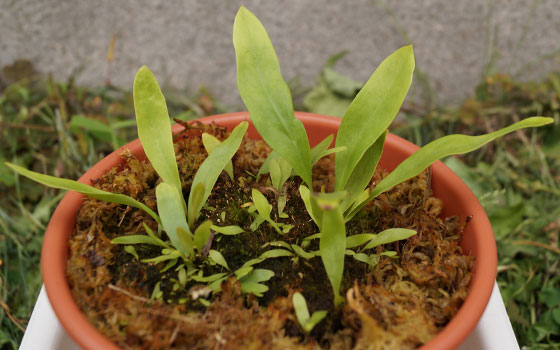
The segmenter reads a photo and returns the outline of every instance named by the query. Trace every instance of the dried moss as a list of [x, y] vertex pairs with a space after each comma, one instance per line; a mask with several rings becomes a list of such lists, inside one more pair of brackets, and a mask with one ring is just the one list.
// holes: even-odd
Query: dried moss
[[[343, 289], [349, 291], [348, 304], [341, 310], [333, 310], [332, 291], [320, 259], [282, 258], [264, 261], [259, 267], [273, 270], [276, 276], [267, 283], [270, 289], [262, 298], [241, 295], [235, 279], [229, 280], [208, 308], [189, 298], [189, 292], [201, 287], [192, 281], [181, 289], [173, 288], [178, 273], [171, 269], [161, 273], [161, 267], [139, 262], [110, 240], [116, 236], [144, 233], [143, 222], [154, 229], [158, 227], [151, 217], [136, 209], [94, 200], [86, 200], [78, 213], [75, 231], [70, 240], [70, 256], [67, 273], [74, 298], [92, 323], [122, 348], [155, 349], [377, 349], [389, 345], [399, 348], [413, 348], [431, 339], [457, 311], [466, 296], [473, 258], [462, 254], [459, 244], [463, 227], [457, 218], [440, 218], [442, 202], [431, 196], [429, 172], [425, 172], [377, 198], [348, 224], [349, 234], [380, 231], [394, 226], [416, 229], [419, 233], [407, 240], [376, 248], [380, 252], [385, 249], [398, 251], [398, 259], [382, 257], [373, 269], [350, 258], [346, 260]], [[251, 189], [256, 186], [275, 205], [275, 190], [266, 186], [266, 178], [256, 181], [254, 177], [270, 150], [263, 142], [246, 138], [234, 158], [235, 181], [222, 173], [199, 220], [211, 219], [219, 225], [237, 224], [248, 232], [237, 236], [217, 236], [211, 246], [220, 251], [233, 270], [268, 249], [262, 247], [269, 241], [281, 239], [289, 243], [301, 244], [302, 238], [315, 233], [317, 229], [306, 213], [297, 191], [299, 180], [287, 184], [287, 218], [273, 217], [276, 221], [295, 225], [291, 232], [280, 237], [270, 225], [263, 223], [255, 233], [249, 229], [252, 218], [241, 206], [250, 200]], [[105, 190], [128, 194], [156, 210], [154, 189], [160, 180], [150, 165], [125, 152], [123, 165], [108, 172], [96, 181], [96, 186]], [[223, 140], [227, 135], [226, 130], [215, 125], [195, 124], [176, 136], [175, 149], [184, 195], [188, 195], [194, 174], [207, 155], [199, 138], [203, 130]], [[297, 323], [290, 300], [296, 290], [305, 295], [311, 310], [329, 310], [329, 317], [314, 329], [310, 336], [304, 334]], [[333, 157], [319, 160], [314, 169], [314, 188], [333, 188]], [[158, 248], [139, 244], [136, 249], [141, 258], [157, 256]], [[165, 302], [149, 300], [152, 290], [159, 281]], [[372, 180], [372, 187], [387, 173], [379, 169]], [[208, 267], [204, 274], [221, 272], [221, 267]], [[309, 250], [317, 249], [315, 241]]]

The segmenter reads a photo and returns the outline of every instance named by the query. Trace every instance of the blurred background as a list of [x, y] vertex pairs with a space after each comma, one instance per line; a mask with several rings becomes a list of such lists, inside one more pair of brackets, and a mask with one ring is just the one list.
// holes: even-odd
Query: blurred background
[[237, 92], [235, 57], [232, 42], [232, 21], [240, 4], [247, 6], [264, 23], [275, 46], [284, 75], [292, 91], [297, 109], [340, 117], [356, 93], [382, 59], [403, 45], [413, 43], [417, 66], [411, 92], [391, 130], [420, 146], [447, 133], [485, 133], [534, 114], [555, 117], [555, 125], [516, 133], [467, 156], [447, 159], [445, 163], [460, 175], [474, 191], [489, 214], [497, 238], [500, 261], [498, 283], [520, 345], [530, 349], [560, 348], [560, 250], [557, 245], [560, 232], [560, 3], [555, 0], [487, 0], [453, 1], [438, 0], [268, 1], [178, 1], [114, 1], [0, 0], [0, 349], [17, 349], [41, 285], [39, 257], [44, 230], [51, 214], [63, 194], [18, 177], [2, 164], [7, 160], [52, 175], [75, 178], [108, 153], [136, 137], [131, 91], [135, 71], [142, 65], [150, 66], [163, 86], [171, 115], [184, 121], [211, 114], [244, 109]]

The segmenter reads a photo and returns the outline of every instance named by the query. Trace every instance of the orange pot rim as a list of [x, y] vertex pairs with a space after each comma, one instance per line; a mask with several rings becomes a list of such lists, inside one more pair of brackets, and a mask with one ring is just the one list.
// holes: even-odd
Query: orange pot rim
[[[475, 258], [471, 280], [467, 297], [458, 312], [451, 320], [434, 338], [424, 345], [421, 349], [451, 349], [460, 345], [476, 326], [484, 311], [491, 295], [497, 271], [497, 250], [491, 225], [483, 209], [474, 194], [461, 179], [439, 160], [431, 166], [434, 194], [443, 200], [444, 204], [443, 216], [453, 215], [472, 216], [466, 228], [462, 244], [464, 250], [473, 253]], [[68, 256], [68, 237], [72, 234], [76, 213], [85, 196], [70, 190], [62, 199], [52, 216], [46, 232], [41, 255], [42, 276], [50, 303], [61, 324], [76, 343], [85, 349], [119, 349], [91, 324], [73, 299], [65, 273]], [[125, 148], [136, 154], [143, 152], [138, 139], [113, 152], [96, 164], [81, 177], [78, 181], [89, 184], [122, 161], [120, 155]], [[390, 169], [403, 160], [391, 154], [411, 155], [419, 147], [393, 134], [388, 134], [384, 154], [380, 164]], [[296, 112], [296, 116], [303, 122], [311, 138], [315, 130], [337, 130], [340, 122], [339, 118], [301, 112]], [[218, 124], [228, 123], [235, 126], [243, 120], [250, 121], [248, 112], [239, 112], [212, 116], [198, 119], [202, 124], [214, 121]], [[248, 134], [255, 136], [256, 131], [252, 125]], [[181, 129], [181, 125], [174, 125], [172, 129], [176, 132]], [[461, 207], [455, 213], [455, 206]]]

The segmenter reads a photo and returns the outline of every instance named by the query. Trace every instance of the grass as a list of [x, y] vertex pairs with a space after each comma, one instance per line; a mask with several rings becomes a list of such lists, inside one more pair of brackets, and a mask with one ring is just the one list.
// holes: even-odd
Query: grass
[[[498, 244], [499, 258], [498, 282], [519, 343], [532, 349], [560, 348], [560, 278], [557, 273], [560, 257], [558, 242], [560, 231], [560, 74], [554, 73], [541, 83], [518, 83], [503, 75], [493, 75], [480, 84], [471, 98], [458, 107], [434, 108], [431, 100], [421, 104], [405, 104], [401, 118], [393, 125], [393, 131], [420, 145], [445, 134], [458, 132], [474, 134], [495, 129], [530, 115], [554, 116], [556, 122], [553, 126], [515, 134], [465, 157], [448, 159], [446, 163], [463, 178], [479, 198], [491, 219]], [[43, 172], [69, 178], [76, 178], [105, 155], [135, 136], [131, 92], [108, 85], [97, 90], [80, 87], [71, 82], [56, 82], [36, 74], [30, 63], [22, 61], [1, 71], [0, 90], [0, 162], [9, 161]], [[0, 165], [0, 301], [0, 349], [17, 349], [41, 286], [39, 259], [43, 234], [51, 214], [62, 194], [17, 177], [4, 166]], [[340, 112], [356, 92], [356, 84], [333, 71], [333, 60], [312, 90], [305, 92], [297, 81], [299, 109], [324, 112], [326, 105]], [[183, 91], [166, 89], [171, 114], [185, 120], [225, 111], [204, 89], [191, 96]]]

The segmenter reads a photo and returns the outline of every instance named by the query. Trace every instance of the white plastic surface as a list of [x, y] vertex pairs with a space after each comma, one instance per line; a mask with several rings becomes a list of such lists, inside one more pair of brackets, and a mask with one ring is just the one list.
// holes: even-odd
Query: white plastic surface
[[[497, 284], [495, 284], [489, 303], [481, 319], [474, 330], [458, 350], [519, 350], [519, 348], [500, 293]], [[42, 288], [21, 344], [19, 350], [76, 350], [80, 349], [68, 336], [58, 321], [52, 309], [45, 292], [44, 288]]]

